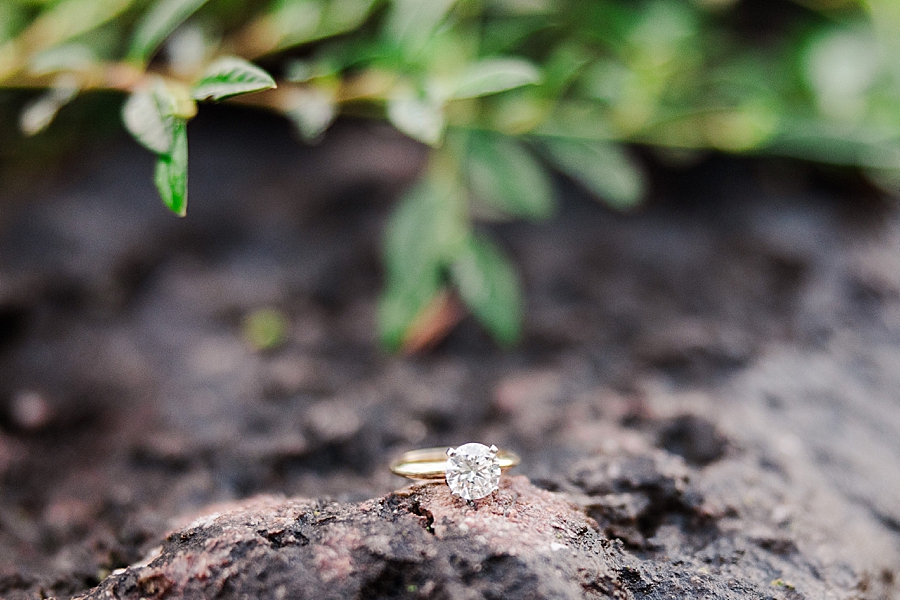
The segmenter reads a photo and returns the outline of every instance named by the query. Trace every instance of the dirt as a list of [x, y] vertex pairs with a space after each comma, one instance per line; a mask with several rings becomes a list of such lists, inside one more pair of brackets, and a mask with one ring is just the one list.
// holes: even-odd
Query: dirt
[[[342, 514], [379, 503], [404, 484], [385, 469], [392, 455], [414, 447], [482, 441], [517, 450], [524, 459], [518, 471], [585, 520], [600, 583], [584, 596], [758, 598], [900, 598], [900, 210], [855, 186], [837, 187], [795, 164], [788, 170], [762, 161], [712, 159], [686, 172], [658, 172], [653, 201], [640, 215], [614, 215], [560, 180], [565, 201], [558, 216], [546, 224], [508, 223], [488, 227], [520, 266], [528, 304], [524, 341], [513, 351], [500, 351], [470, 318], [431, 352], [411, 358], [386, 355], [376, 346], [374, 317], [381, 277], [378, 255], [381, 231], [392, 202], [421, 166], [422, 149], [380, 126], [345, 123], [319, 148], [297, 145], [280, 121], [208, 111], [191, 127], [191, 215], [182, 221], [164, 213], [151, 189], [151, 157], [125, 140], [72, 160], [40, 196], [4, 198], [0, 237], [0, 598], [83, 596], [103, 581], [109, 587], [158, 548], [177, 553], [171, 536], [214, 507], [269, 493], [297, 499], [254, 504], [261, 518], [314, 501]], [[447, 597], [551, 597], [535, 592], [570, 583], [572, 562], [558, 557], [562, 576], [513, 560], [495, 547], [490, 570], [443, 570]], [[261, 307], [281, 310], [290, 324], [282, 346], [257, 351], [244, 334], [245, 317]], [[520, 571], [537, 587], [503, 588]], [[435, 563], [419, 563], [414, 598]], [[347, 596], [374, 597], [360, 577]], [[426, 539], [448, 561], [451, 549]]]

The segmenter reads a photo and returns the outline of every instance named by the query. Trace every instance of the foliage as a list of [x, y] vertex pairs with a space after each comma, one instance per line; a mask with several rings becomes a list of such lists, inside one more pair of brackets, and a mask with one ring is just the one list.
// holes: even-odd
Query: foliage
[[[519, 335], [522, 301], [516, 274], [503, 252], [473, 224], [477, 218], [547, 219], [556, 210], [552, 172], [568, 177], [615, 210], [632, 210], [646, 196], [648, 184], [641, 164], [631, 152], [635, 144], [681, 155], [709, 150], [782, 155], [857, 167], [891, 190], [900, 180], [900, 13], [896, 0], [295, 0], [248, 3], [225, 0], [0, 0], [0, 87], [43, 89], [20, 115], [23, 132], [37, 135], [76, 95], [93, 90], [120, 90], [126, 97], [121, 115], [128, 131], [157, 157], [155, 182], [165, 206], [182, 217], [187, 210], [188, 124], [200, 101], [246, 100], [286, 115], [306, 140], [316, 141], [342, 112], [386, 118], [399, 130], [431, 147], [432, 156], [420, 182], [404, 195], [387, 227], [384, 252], [387, 281], [380, 311], [383, 340], [392, 348], [406, 347], [423, 331], [421, 321], [453, 297], [460, 299], [501, 344], [513, 343]], [[256, 63], [272, 68], [275, 79]]]

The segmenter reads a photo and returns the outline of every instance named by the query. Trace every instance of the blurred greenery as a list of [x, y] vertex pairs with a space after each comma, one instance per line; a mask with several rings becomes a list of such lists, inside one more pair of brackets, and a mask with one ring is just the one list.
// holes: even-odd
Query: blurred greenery
[[892, 195], [900, 184], [900, 3], [896, 0], [363, 0], [0, 0], [0, 88], [30, 90], [33, 98], [18, 110], [22, 133], [39, 136], [76, 96], [97, 90], [123, 94], [122, 122], [138, 141], [157, 156], [156, 185], [166, 206], [180, 216], [187, 210], [188, 125], [200, 102], [233, 99], [284, 114], [306, 141], [318, 140], [341, 113], [388, 119], [398, 130], [429, 146], [432, 157], [420, 180], [400, 201], [386, 229], [384, 252], [386, 283], [380, 310], [381, 337], [392, 350], [421, 347], [424, 337], [442, 335], [446, 328], [427, 321], [455, 319], [448, 303], [461, 301], [501, 345], [515, 342], [521, 329], [522, 299], [515, 271], [499, 247], [478, 228], [475, 221], [517, 218], [540, 220], [555, 214], [554, 174], [568, 177], [614, 210], [632, 211], [648, 193], [647, 176], [632, 149], [640, 145], [693, 154], [710, 151], [785, 156], [857, 168]]
[[262, 308], [251, 312], [245, 317], [243, 325], [243, 336], [250, 346], [257, 350], [267, 350], [276, 348], [285, 342], [289, 326], [289, 319], [280, 311], [273, 308]]

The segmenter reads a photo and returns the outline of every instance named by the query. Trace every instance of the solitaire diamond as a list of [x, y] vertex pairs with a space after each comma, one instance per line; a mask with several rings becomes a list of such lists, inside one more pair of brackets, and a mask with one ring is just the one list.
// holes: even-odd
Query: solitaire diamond
[[482, 498], [497, 490], [501, 471], [500, 463], [497, 457], [498, 448], [494, 446], [489, 447], [478, 443], [468, 443], [456, 448], [451, 448], [447, 450], [448, 459], [446, 465], [446, 480], [451, 492], [467, 500], [472, 500]]

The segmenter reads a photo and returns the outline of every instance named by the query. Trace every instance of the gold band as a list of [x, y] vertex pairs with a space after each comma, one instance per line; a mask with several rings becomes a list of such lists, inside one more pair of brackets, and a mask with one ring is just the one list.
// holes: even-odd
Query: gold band
[[[415, 480], [440, 480], [445, 478], [445, 471], [448, 458], [447, 454], [448, 446], [408, 451], [390, 465], [390, 469], [395, 475]], [[519, 456], [509, 451], [499, 450], [496, 455], [502, 472], [519, 464], [520, 460]]]

